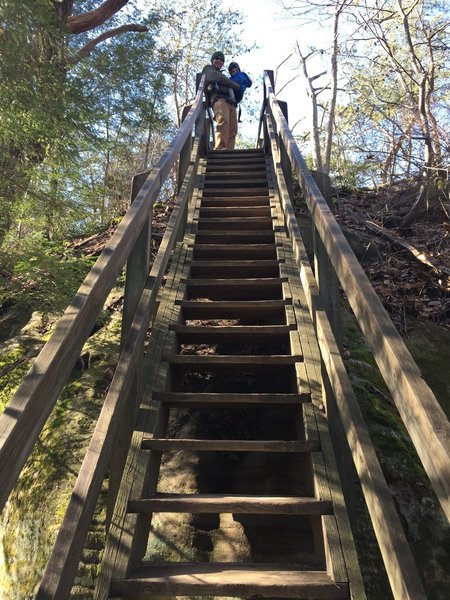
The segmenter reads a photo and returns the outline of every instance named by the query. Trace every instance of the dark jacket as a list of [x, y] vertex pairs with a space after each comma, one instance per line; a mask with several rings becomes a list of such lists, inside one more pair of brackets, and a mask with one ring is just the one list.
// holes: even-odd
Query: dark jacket
[[239, 84], [232, 81], [218, 69], [211, 64], [207, 64], [203, 69], [201, 73], [206, 75], [206, 88], [207, 98], [210, 106], [213, 106], [215, 100], [221, 97], [236, 105], [236, 101], [234, 95], [234, 91], [239, 91], [240, 87]]

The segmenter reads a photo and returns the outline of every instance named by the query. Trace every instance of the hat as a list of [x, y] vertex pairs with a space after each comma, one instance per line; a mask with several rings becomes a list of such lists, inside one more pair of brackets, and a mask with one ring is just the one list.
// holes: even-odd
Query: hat
[[228, 70], [231, 75], [232, 68], [233, 69], [238, 68], [236, 69], [240, 70], [240, 67], [238, 63], [236, 62], [230, 62], [229, 67], [228, 65]]
[[223, 52], [219, 51], [217, 51], [213, 53], [211, 58], [211, 62], [212, 64], [215, 59], [220, 58], [224, 63], [225, 59]]

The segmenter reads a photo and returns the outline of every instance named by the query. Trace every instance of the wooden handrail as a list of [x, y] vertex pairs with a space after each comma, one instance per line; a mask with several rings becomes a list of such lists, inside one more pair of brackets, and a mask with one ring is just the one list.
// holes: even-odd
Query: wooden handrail
[[204, 79], [202, 79], [195, 100], [189, 113], [173, 140], [149, 175], [139, 193], [95, 264], [89, 272], [70, 305], [59, 322], [51, 338], [43, 348], [0, 418], [0, 509], [3, 508], [36, 441], [67, 380], [103, 305], [147, 220], [153, 203], [158, 196], [162, 184], [169, 174], [187, 138], [191, 136], [196, 121], [203, 108]]
[[[275, 170], [279, 184], [281, 201], [292, 246], [299, 270], [307, 304], [313, 321], [322, 358], [339, 412], [357, 473], [360, 479], [362, 489], [394, 597], [400, 600], [425, 600], [426, 595], [390, 491], [374, 448], [357, 399], [354, 392], [326, 312], [323, 307], [323, 303], [318, 286], [307, 256], [300, 230], [290, 199], [290, 194], [284, 182], [283, 172], [280, 164], [276, 163]], [[277, 141], [271, 120], [271, 115], [267, 115], [267, 127], [272, 147], [272, 157], [278, 153]], [[331, 408], [325, 396], [327, 416], [330, 417]]]
[[430, 388], [424, 381], [418, 368], [369, 281], [310, 173], [277, 102], [269, 75], [266, 71], [264, 81], [268, 91], [268, 102], [280, 136], [301, 184], [302, 190], [313, 220], [356, 318], [394, 400], [397, 408], [447, 518], [450, 522], [450, 423]]
[[170, 218], [162, 241], [152, 267], [116, 369], [70, 499], [68, 507], [37, 595], [36, 600], [66, 598], [70, 591], [87, 533], [108, 465], [110, 454], [120, 426], [125, 409], [132, 410], [126, 403], [136, 372], [140, 352], [147, 334], [149, 323], [154, 310], [161, 282], [165, 272], [181, 226], [192, 187], [199, 155], [199, 139], [194, 143], [193, 157]]

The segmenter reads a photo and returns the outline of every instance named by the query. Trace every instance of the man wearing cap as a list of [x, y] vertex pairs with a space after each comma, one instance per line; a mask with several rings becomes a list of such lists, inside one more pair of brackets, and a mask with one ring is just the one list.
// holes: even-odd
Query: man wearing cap
[[216, 123], [216, 135], [215, 150], [220, 150], [224, 149], [231, 150], [235, 148], [235, 140], [237, 133], [237, 122], [236, 101], [234, 95], [234, 90], [239, 91], [240, 85], [230, 80], [221, 70], [224, 64], [225, 59], [224, 54], [220, 51], [215, 51], [211, 58], [211, 64], [206, 65], [202, 72], [206, 77], [207, 99], [213, 110]]

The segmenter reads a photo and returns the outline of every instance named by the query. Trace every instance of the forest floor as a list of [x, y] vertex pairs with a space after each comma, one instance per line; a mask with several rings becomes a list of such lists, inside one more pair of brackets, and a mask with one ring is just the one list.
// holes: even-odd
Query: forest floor
[[436, 198], [434, 204], [419, 211], [414, 222], [407, 228], [393, 228], [392, 224], [398, 222], [400, 217], [407, 213], [414, 199], [415, 190], [410, 181], [375, 190], [358, 191], [351, 193], [339, 193], [335, 196], [333, 211], [345, 234], [352, 238], [356, 234], [360, 239], [358, 256], [375, 290], [400, 332], [405, 333], [407, 326], [407, 315], [429, 320], [448, 328], [450, 324], [450, 223], [443, 204]]
[[[392, 223], [398, 221], [401, 216], [407, 213], [414, 199], [415, 191], [413, 184], [408, 181], [378, 189], [349, 192], [337, 191], [333, 198], [333, 213], [349, 240], [375, 290], [400, 332], [405, 333], [407, 327], [406, 315], [428, 320], [450, 329], [450, 222], [444, 206], [439, 200], [434, 201], [436, 205], [420, 210], [411, 226], [403, 229], [392, 227]], [[110, 228], [91, 237], [73, 240], [72, 246], [75, 253], [98, 256], [113, 232]], [[154, 212], [152, 227], [153, 241], [152, 252], [156, 252], [170, 214], [172, 206], [159, 205]], [[307, 214], [300, 207], [298, 215]]]

